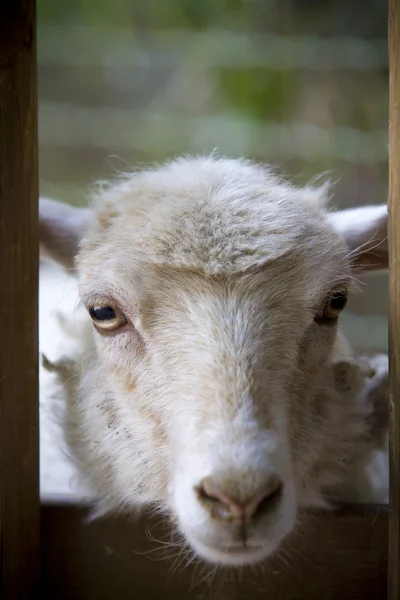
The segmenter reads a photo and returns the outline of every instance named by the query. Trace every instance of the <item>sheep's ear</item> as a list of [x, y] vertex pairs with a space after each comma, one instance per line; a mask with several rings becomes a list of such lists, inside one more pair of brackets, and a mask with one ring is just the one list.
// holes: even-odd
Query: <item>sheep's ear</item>
[[48, 259], [56, 262], [62, 266], [69, 269], [74, 267], [74, 258], [77, 252], [79, 242], [91, 225], [92, 221], [92, 215], [90, 210], [85, 208], [79, 208], [56, 201], [45, 198], [40, 198], [39, 203], [39, 222], [40, 252], [41, 258]]
[[349, 248], [349, 252], [354, 264], [359, 266], [366, 270], [379, 270], [388, 268], [388, 249], [387, 230], [388, 218], [387, 205], [375, 205], [373, 206], [364, 206], [330, 213], [328, 217], [335, 230], [344, 238]]

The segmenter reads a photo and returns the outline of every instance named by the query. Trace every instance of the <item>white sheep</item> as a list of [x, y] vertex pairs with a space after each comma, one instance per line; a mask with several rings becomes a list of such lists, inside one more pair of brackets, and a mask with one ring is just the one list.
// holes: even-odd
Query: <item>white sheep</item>
[[[296, 188], [278, 178], [268, 169], [244, 160], [211, 158], [182, 158], [155, 169], [134, 173], [97, 193], [91, 209], [78, 209], [45, 199], [40, 204], [42, 252], [68, 269], [76, 269], [84, 316], [77, 329], [80, 343], [69, 352], [69, 360], [44, 359], [45, 368], [58, 371], [67, 400], [63, 426], [71, 455], [95, 499], [98, 512], [133, 511], [151, 504], [170, 516], [196, 554], [211, 562], [231, 565], [253, 563], [271, 554], [294, 528], [299, 508], [331, 507], [349, 500], [387, 500], [387, 356], [353, 356], [339, 329], [338, 320], [354, 281], [355, 268], [387, 267], [386, 205], [329, 213], [326, 188]], [[71, 300], [69, 321], [74, 321], [75, 302]]]

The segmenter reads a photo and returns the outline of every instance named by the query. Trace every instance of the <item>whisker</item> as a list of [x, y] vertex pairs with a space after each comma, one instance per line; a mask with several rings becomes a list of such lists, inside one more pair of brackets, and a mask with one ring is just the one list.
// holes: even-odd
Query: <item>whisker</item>
[[181, 566], [192, 552], [190, 548], [185, 548], [183, 545], [181, 551], [177, 556], [177, 557], [174, 562], [171, 566], [170, 571], [170, 575], [172, 576]]
[[[192, 584], [189, 589], [189, 593], [190, 593], [197, 587], [198, 587], [208, 579], [210, 575], [210, 571], [212, 574], [212, 569], [207, 565], [205, 563], [199, 562], [195, 569], [194, 573], [194, 577], [192, 579]], [[202, 568], [197, 579], [195, 576], [197, 572], [197, 569], [201, 564]]]

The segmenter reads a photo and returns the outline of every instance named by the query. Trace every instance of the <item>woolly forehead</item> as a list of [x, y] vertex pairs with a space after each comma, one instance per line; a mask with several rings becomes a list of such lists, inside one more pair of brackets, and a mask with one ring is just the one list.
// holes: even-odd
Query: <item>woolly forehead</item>
[[82, 244], [77, 260], [81, 283], [114, 288], [128, 285], [137, 287], [137, 281], [157, 279], [157, 273], [172, 277], [174, 273], [193, 274], [207, 278], [222, 278], [226, 281], [237, 281], [249, 274], [260, 273], [256, 280], [277, 280], [286, 280], [292, 287], [297, 279], [315, 294], [348, 277], [347, 249], [345, 243], [333, 230], [327, 221], [324, 208], [325, 194], [321, 190], [292, 188], [260, 168], [239, 163], [227, 174], [225, 162], [196, 161], [196, 171], [184, 161], [151, 173], [143, 173], [113, 188], [100, 198], [95, 212], [96, 224]]
[[[186, 247], [181, 244], [180, 251], [186, 262], [179, 262], [181, 255], [171, 247], [171, 254], [154, 254], [154, 246], [165, 244], [165, 238], [152, 237], [151, 251], [147, 253], [145, 243], [140, 247], [128, 238], [121, 237], [119, 245], [113, 235], [110, 241], [106, 235], [101, 246], [84, 251], [80, 257], [78, 270], [82, 293], [85, 298], [112, 298], [124, 307], [145, 304], [162, 303], [163, 298], [175, 298], [178, 303], [193, 296], [194, 302], [204, 295], [222, 296], [233, 292], [246, 297], [262, 298], [273, 302], [296, 301], [299, 306], [303, 305], [311, 307], [322, 300], [326, 293], [336, 286], [349, 287], [350, 273], [345, 243], [327, 228], [319, 226], [285, 238], [285, 244], [278, 248], [279, 236], [274, 232], [263, 236], [264, 243], [253, 253], [249, 253], [249, 246], [241, 245], [240, 235], [235, 236], [234, 244], [229, 242], [224, 245], [225, 238], [220, 239], [218, 246], [210, 245], [209, 240], [196, 238], [197, 249], [189, 236]], [[246, 268], [239, 268], [242, 263]]]

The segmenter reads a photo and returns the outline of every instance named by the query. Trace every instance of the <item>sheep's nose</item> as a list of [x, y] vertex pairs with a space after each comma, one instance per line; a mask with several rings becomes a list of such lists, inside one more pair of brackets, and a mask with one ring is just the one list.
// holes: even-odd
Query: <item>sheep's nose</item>
[[230, 521], [242, 525], [247, 524], [253, 520], [269, 513], [276, 507], [280, 500], [283, 487], [282, 481], [278, 475], [273, 474], [263, 484], [256, 493], [252, 494], [250, 498], [244, 501], [230, 492], [221, 485], [212, 477], [205, 477], [195, 489], [202, 504], [207, 508], [214, 519], [225, 521]]

